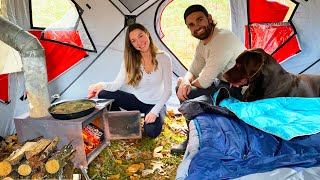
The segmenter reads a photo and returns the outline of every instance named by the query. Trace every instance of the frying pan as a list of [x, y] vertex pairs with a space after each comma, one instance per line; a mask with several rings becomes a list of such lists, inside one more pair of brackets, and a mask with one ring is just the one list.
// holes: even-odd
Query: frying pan
[[[97, 101], [99, 101], [100, 102], [105, 100], [100, 100], [94, 101], [96, 100], [86, 99], [79, 99], [77, 100], [70, 100], [56, 103], [56, 104], [51, 105], [48, 109], [49, 113], [51, 114], [53, 118], [61, 120], [67, 120], [74, 119], [78, 118], [83, 117], [90, 114], [91, 113], [95, 110], [95, 106], [97, 105]], [[87, 102], [92, 103], [92, 107], [87, 109], [82, 110], [82, 111], [71, 113], [54, 113], [53, 110], [55, 107], [64, 103], [70, 103], [77, 102]]]

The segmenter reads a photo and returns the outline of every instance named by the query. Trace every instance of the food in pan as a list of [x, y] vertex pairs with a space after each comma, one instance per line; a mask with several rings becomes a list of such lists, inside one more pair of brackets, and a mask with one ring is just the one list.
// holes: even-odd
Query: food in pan
[[94, 107], [95, 105], [95, 103], [90, 101], [75, 101], [73, 102], [64, 102], [60, 104], [58, 104], [54, 107], [51, 109], [50, 113], [57, 114], [68, 114], [75, 113], [87, 110]]

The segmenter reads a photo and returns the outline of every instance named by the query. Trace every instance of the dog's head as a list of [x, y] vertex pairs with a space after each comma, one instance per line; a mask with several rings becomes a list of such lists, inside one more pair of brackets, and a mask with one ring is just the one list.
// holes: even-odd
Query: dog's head
[[226, 72], [223, 76], [232, 86], [239, 87], [248, 85], [259, 71], [263, 65], [266, 57], [266, 52], [262, 49], [258, 48], [260, 49], [256, 49], [246, 50], [237, 57], [235, 66]]

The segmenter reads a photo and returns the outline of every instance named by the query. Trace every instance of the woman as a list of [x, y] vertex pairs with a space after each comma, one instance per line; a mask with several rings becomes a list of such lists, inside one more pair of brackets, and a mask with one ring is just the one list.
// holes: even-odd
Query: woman
[[[144, 131], [148, 137], [153, 138], [157, 137], [161, 132], [166, 111], [165, 104], [171, 95], [172, 91], [172, 65], [170, 57], [162, 51], [160, 51], [153, 41], [148, 30], [140, 24], [131, 24], [127, 30], [125, 40], [124, 61], [116, 78], [113, 82], [101, 82], [91, 85], [88, 90], [88, 97], [94, 96], [94, 94], [98, 94], [98, 98], [110, 99], [114, 99], [111, 110], [115, 111], [121, 108], [127, 110], [138, 110], [146, 115], [144, 123]], [[130, 93], [119, 90], [122, 85], [125, 84], [132, 86], [133, 91]]]

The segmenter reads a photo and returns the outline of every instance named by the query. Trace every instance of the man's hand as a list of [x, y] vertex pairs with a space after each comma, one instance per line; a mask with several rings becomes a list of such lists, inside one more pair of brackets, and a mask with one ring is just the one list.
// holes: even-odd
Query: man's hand
[[[184, 101], [188, 99], [188, 94], [190, 93], [191, 89], [191, 84], [190, 82], [183, 79], [178, 79], [180, 80], [180, 84], [178, 88], [177, 95], [179, 99], [179, 100]], [[178, 82], [179, 84], [179, 81]]]
[[156, 115], [150, 112], [146, 115], [144, 122], [145, 121], [146, 124], [153, 123], [154, 123], [157, 117]]
[[96, 94], [97, 96], [102, 89], [103, 91], [103, 85], [101, 83], [98, 83], [90, 85], [88, 89], [88, 93], [87, 98], [89, 98], [89, 99], [96, 96]]
[[199, 88], [203, 88], [200, 84], [197, 78], [196, 80], [194, 80], [191, 84], [191, 85], [196, 87]]

